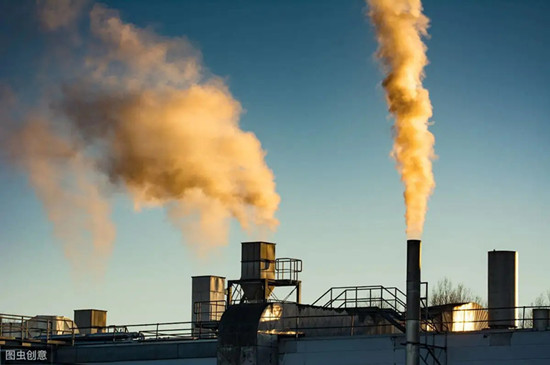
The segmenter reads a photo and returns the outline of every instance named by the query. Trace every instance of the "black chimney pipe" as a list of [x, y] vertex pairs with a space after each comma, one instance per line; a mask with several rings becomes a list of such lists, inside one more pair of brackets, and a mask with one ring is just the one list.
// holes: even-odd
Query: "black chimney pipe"
[[406, 320], [406, 365], [419, 365], [420, 320], [420, 288], [421, 266], [421, 240], [408, 239], [407, 242], [407, 275]]

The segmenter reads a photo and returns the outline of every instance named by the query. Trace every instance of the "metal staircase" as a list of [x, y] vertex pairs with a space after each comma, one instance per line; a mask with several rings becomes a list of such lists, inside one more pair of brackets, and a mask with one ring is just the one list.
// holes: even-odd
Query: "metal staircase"
[[[330, 288], [311, 304], [325, 308], [346, 309], [354, 309], [369, 308], [377, 313], [400, 331], [405, 333], [406, 304], [406, 294], [397, 287], [386, 287], [379, 285], [374, 286], [359, 286], [337, 287]], [[428, 314], [428, 282], [421, 282], [421, 326], [423, 333], [424, 342], [420, 344], [422, 362], [427, 365], [444, 365], [446, 362], [446, 343], [442, 344], [436, 344], [436, 335], [438, 332], [436, 327], [431, 320]]]

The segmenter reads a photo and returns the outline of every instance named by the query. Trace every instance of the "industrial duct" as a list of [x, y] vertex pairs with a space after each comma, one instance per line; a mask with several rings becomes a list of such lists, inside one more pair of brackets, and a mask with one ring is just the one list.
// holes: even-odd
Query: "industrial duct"
[[107, 319], [107, 311], [95, 309], [82, 309], [78, 310], [74, 310], [74, 323], [78, 326], [80, 334], [90, 334], [101, 333], [105, 332], [105, 330]]
[[407, 289], [406, 306], [406, 365], [419, 365], [420, 319], [420, 288], [421, 266], [421, 240], [407, 240], [407, 280], [406, 285]]
[[274, 288], [268, 284], [269, 280], [275, 280], [275, 243], [256, 241], [258, 242], [242, 242], [241, 277], [241, 286], [243, 290], [245, 299], [249, 302], [261, 302], [267, 300]]

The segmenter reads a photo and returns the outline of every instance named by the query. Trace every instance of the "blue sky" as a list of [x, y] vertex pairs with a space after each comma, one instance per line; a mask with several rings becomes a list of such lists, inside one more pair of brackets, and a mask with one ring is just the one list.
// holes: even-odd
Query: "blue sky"
[[[277, 216], [281, 224], [270, 240], [277, 243], [277, 256], [303, 258], [303, 300], [310, 303], [331, 286], [370, 285], [405, 286], [405, 236], [403, 189], [388, 153], [391, 148], [391, 124], [380, 83], [382, 75], [373, 55], [377, 47], [361, 1], [204, 1], [188, 2], [108, 1], [104, 3], [120, 11], [123, 20], [167, 36], [186, 36], [201, 51], [208, 70], [225, 79], [233, 95], [245, 108], [240, 127], [256, 134], [267, 153], [266, 162], [274, 172], [281, 203]], [[547, 25], [550, 3], [543, 1], [423, 1], [425, 13], [431, 21], [425, 84], [430, 93], [434, 111], [432, 131], [436, 139], [434, 172], [437, 186], [429, 204], [423, 239], [423, 278], [432, 284], [446, 276], [471, 288], [474, 293], [486, 298], [487, 251], [494, 249], [519, 250], [519, 300], [525, 306], [548, 288], [546, 261], [550, 251], [547, 241], [550, 199], [550, 88], [550, 30]], [[252, 239], [233, 223], [228, 245], [200, 259], [183, 241], [180, 233], [168, 221], [162, 208], [134, 212], [131, 201], [122, 194], [113, 196], [113, 218], [117, 228], [115, 247], [103, 281], [90, 283], [72, 277], [69, 264], [25, 175], [3, 162], [0, 166], [0, 274], [3, 278], [0, 312], [26, 314], [54, 314], [72, 316], [72, 309], [93, 307], [108, 310], [109, 323], [126, 323], [189, 320], [191, 275], [216, 274], [236, 280], [240, 275], [240, 242]], [[27, 96], [34, 92], [25, 81], [39, 65], [41, 48], [47, 47], [33, 29], [32, 20], [18, 21], [32, 13], [32, 2], [1, 2], [0, 25], [0, 79]]]

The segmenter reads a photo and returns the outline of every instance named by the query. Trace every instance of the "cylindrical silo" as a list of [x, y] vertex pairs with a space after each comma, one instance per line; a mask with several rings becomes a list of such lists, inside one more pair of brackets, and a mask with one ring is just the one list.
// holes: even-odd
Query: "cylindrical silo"
[[489, 328], [509, 328], [516, 327], [516, 312], [518, 291], [517, 286], [518, 281], [517, 276], [517, 251], [498, 251], [494, 250], [488, 252], [488, 292]]
[[540, 308], [535, 308], [537, 309], [533, 309], [533, 328], [539, 330], [545, 330], [549, 327], [550, 323], [550, 309]]

